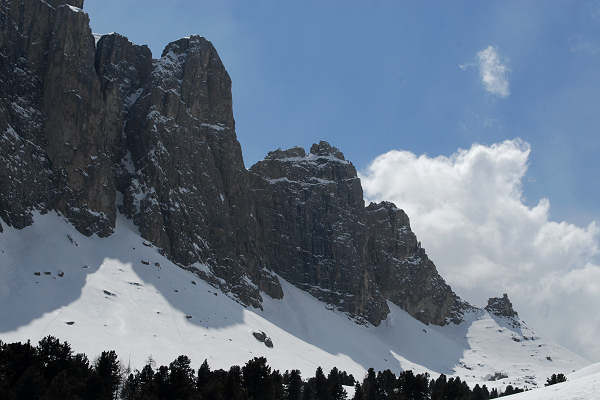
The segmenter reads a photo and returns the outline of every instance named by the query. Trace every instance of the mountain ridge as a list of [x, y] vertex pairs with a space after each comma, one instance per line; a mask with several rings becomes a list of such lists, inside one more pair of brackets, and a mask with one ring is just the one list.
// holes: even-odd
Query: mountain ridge
[[[326, 371], [335, 367], [362, 378], [367, 369], [401, 371], [458, 376], [472, 386], [485, 384], [489, 387], [503, 388], [509, 384], [521, 387], [542, 386], [548, 376], [559, 371], [567, 373], [585, 366], [589, 362], [540, 336], [520, 320], [497, 316], [481, 309], [465, 313], [462, 323], [441, 326], [424, 324], [390, 301], [390, 314], [378, 326], [357, 324], [346, 313], [338, 311], [281, 277], [283, 297], [277, 300], [265, 295], [262, 309], [243, 306], [214, 286], [200, 279], [193, 273], [174, 264], [141, 237], [136, 226], [122, 214], [117, 217], [115, 232], [107, 238], [87, 237], [75, 229], [65, 218], [52, 211], [42, 215], [37, 213], [33, 216], [35, 223], [23, 229], [7, 227], [0, 237], [0, 271], [4, 279], [0, 280], [0, 340], [7, 342], [30, 340], [35, 342], [49, 334], [70, 342], [74, 350], [95, 357], [108, 348], [115, 350], [122, 360], [133, 368], [142, 368], [149, 356], [163, 365], [181, 354], [187, 354], [197, 366], [207, 357], [211, 367], [220, 368], [243, 364], [256, 356], [265, 356], [274, 369], [300, 369], [304, 377], [311, 377], [319, 365]], [[252, 335], [263, 332], [270, 338], [273, 347], [269, 347]]]
[[[355, 169], [339, 150], [325, 142], [314, 144], [308, 154], [299, 148], [271, 152], [265, 159], [246, 170], [235, 131], [230, 78], [213, 45], [201, 36], [191, 36], [168, 43], [159, 59], [153, 59], [148, 47], [136, 45], [118, 33], [93, 37], [82, 1], [12, 0], [0, 11], [4, 17], [0, 32], [0, 43], [9, 51], [0, 67], [2, 74], [0, 120], [0, 162], [0, 216], [7, 225], [22, 228], [32, 223], [33, 210], [61, 212], [84, 235], [111, 236], [119, 211], [132, 219], [144, 238], [161, 249], [169, 259], [214, 284], [244, 304], [261, 308], [264, 293], [276, 299], [284, 295], [276, 273], [360, 322], [378, 325], [389, 313], [389, 299], [423, 322], [435, 324], [458, 323], [471, 306], [461, 300], [443, 280], [411, 231], [407, 215], [390, 203], [364, 206], [361, 184]], [[299, 155], [295, 161], [288, 157], [291, 153]]]

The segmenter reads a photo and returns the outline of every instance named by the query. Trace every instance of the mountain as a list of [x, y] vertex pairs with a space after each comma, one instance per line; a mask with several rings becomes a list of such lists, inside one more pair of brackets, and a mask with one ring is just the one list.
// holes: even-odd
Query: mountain
[[363, 323], [379, 324], [389, 313], [388, 299], [421, 321], [441, 325], [462, 320], [463, 313], [471, 308], [445, 283], [411, 231], [407, 215], [390, 203], [364, 205], [362, 188], [354, 166], [336, 148], [324, 142], [314, 145], [307, 156], [303, 149], [276, 150], [247, 171], [236, 136], [231, 94], [231, 81], [213, 45], [202, 37], [192, 36], [168, 44], [159, 59], [153, 60], [148, 47], [135, 45], [116, 33], [94, 38], [80, 1], [14, 0], [3, 9], [2, 48], [7, 50], [0, 67], [2, 74], [0, 120], [0, 216], [9, 227], [22, 228], [31, 224], [33, 212], [54, 210], [65, 216], [83, 235], [111, 236], [119, 212], [132, 219], [144, 239], [159, 247], [170, 260], [196, 273], [246, 305], [262, 308], [263, 294], [279, 299], [284, 294], [275, 273]]
[[[262, 309], [244, 306], [198, 276], [168, 260], [159, 249], [141, 237], [137, 227], [124, 216], [118, 216], [113, 234], [106, 238], [88, 237], [77, 231], [63, 216], [50, 212], [43, 215], [35, 213], [33, 224], [23, 229], [4, 226], [4, 233], [0, 235], [0, 273], [0, 340], [7, 342], [30, 339], [35, 342], [49, 333], [71, 343], [75, 351], [85, 351], [92, 359], [105, 349], [115, 349], [125, 365], [140, 369], [150, 356], [160, 365], [167, 364], [181, 354], [187, 354], [197, 368], [206, 357], [213, 368], [225, 368], [235, 364], [239, 365], [256, 356], [265, 355], [272, 367], [281, 370], [296, 368], [301, 370], [304, 377], [312, 376], [319, 365], [327, 372], [334, 366], [362, 378], [368, 368], [429, 372], [434, 377], [441, 373], [459, 376], [471, 385], [540, 387], [551, 374], [560, 372], [569, 373], [588, 364], [586, 360], [544, 339], [517, 318], [508, 318], [480, 309], [468, 311], [459, 324], [425, 325], [388, 300], [389, 316], [378, 325], [356, 323], [354, 319], [280, 277], [283, 296], [279, 300], [264, 295]], [[270, 340], [272, 347], [268, 347], [254, 336], [263, 332]]]
[[[161, 360], [186, 351], [199, 360], [209, 354], [218, 366], [243, 362], [253, 354], [267, 354], [275, 366], [286, 369], [297, 367], [310, 374], [317, 364], [342, 367], [360, 374], [367, 367], [426, 370], [435, 373], [457, 373], [474, 382], [535, 384], [557, 369], [571, 370], [584, 365], [586, 360], [541, 340], [519, 319], [507, 297], [492, 299], [484, 311], [459, 298], [442, 278], [411, 229], [408, 215], [389, 201], [365, 206], [357, 171], [339, 149], [322, 140], [307, 151], [301, 148], [272, 151], [261, 161], [246, 170], [235, 131], [230, 78], [213, 45], [201, 36], [190, 36], [168, 44], [159, 59], [153, 59], [150, 50], [116, 34], [93, 36], [82, 0], [6, 0], [0, 8], [0, 248], [0, 340], [16, 340], [56, 333], [91, 354], [107, 344], [130, 356], [138, 366], [153, 350]], [[250, 334], [264, 332], [272, 339], [274, 350], [267, 349]]]

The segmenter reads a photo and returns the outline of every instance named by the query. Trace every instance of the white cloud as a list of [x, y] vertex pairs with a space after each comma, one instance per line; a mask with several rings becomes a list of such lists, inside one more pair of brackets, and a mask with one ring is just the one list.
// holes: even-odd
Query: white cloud
[[499, 55], [496, 47], [490, 45], [486, 48], [478, 52], [476, 58], [477, 62], [474, 64], [470, 64], [458, 65], [461, 69], [465, 70], [471, 67], [477, 67], [479, 72], [482, 83], [486, 91], [494, 95], [501, 97], [508, 97], [510, 93], [508, 74], [510, 70], [501, 59]]
[[411, 225], [441, 273], [460, 295], [476, 305], [484, 305], [488, 297], [508, 292], [522, 318], [543, 335], [551, 337], [593, 359], [600, 360], [600, 344], [597, 340], [597, 333], [600, 329], [600, 314], [593, 308], [600, 306], [600, 266], [593, 264], [592, 258], [599, 253], [598, 230], [594, 222], [583, 228], [566, 222], [556, 222], [549, 219], [550, 202], [543, 198], [535, 206], [527, 206], [524, 202], [521, 185], [527, 171], [530, 145], [518, 139], [487, 146], [474, 144], [469, 150], [459, 150], [449, 157], [418, 156], [406, 151], [391, 151], [376, 158], [361, 175], [366, 198], [377, 201], [390, 199], [406, 211], [411, 219]]

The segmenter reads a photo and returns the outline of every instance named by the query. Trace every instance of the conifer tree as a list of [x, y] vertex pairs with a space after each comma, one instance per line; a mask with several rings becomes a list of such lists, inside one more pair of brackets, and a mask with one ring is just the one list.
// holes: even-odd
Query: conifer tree
[[121, 369], [116, 352], [112, 350], [102, 352], [100, 356], [96, 361], [94, 365], [92, 377], [92, 382], [93, 389], [89, 391], [95, 394], [94, 398], [100, 400], [113, 400], [118, 390], [121, 379]]
[[257, 357], [248, 361], [242, 369], [242, 371], [245, 387], [249, 400], [272, 400], [273, 396], [273, 388], [271, 380], [271, 369], [266, 362], [266, 358], [262, 357]]
[[243, 400], [247, 398], [243, 385], [241, 368], [237, 365], [231, 367], [228, 372], [225, 384], [225, 392], [224, 394], [226, 399], [237, 400]]
[[490, 399], [495, 399], [499, 397], [499, 394], [497, 389], [496, 388], [492, 388], [492, 390], [490, 392]]
[[301, 400], [302, 392], [302, 386], [303, 384], [300, 372], [299, 370], [293, 370], [289, 373], [289, 377], [287, 385], [287, 400]]
[[132, 373], [130, 373], [124, 382], [121, 391], [120, 398], [123, 400], [135, 400], [139, 397], [138, 390], [139, 383], [138, 382], [138, 377]]
[[558, 373], [560, 374], [554, 374], [546, 380], [545, 386], [550, 386], [555, 384], [560, 383], [567, 381], [567, 379], [565, 375], [562, 373]]
[[327, 377], [328, 397], [331, 400], [344, 400], [347, 398], [347, 394], [342, 385], [342, 377], [338, 369], [335, 367], [331, 369], [331, 370]]
[[169, 381], [169, 371], [168, 367], [164, 366], [160, 366], [156, 372], [153, 377], [153, 383], [154, 389], [156, 394], [159, 399], [168, 399], [169, 394], [170, 390]]
[[369, 368], [367, 375], [363, 382], [363, 396], [365, 400], [383, 400], [383, 394], [381, 389], [379, 386], [374, 369], [373, 368]]
[[353, 398], [353, 400], [365, 400], [365, 398], [363, 395], [363, 389], [360, 383], [357, 382], [355, 385], [355, 390]]
[[206, 358], [198, 370], [197, 374], [196, 385], [197, 390], [200, 394], [204, 394], [209, 381], [211, 372]]
[[315, 387], [316, 400], [329, 400], [329, 394], [328, 390], [327, 379], [325, 376], [321, 367], [318, 367], [315, 373], [314, 381]]
[[308, 381], [304, 384], [303, 389], [303, 394], [302, 399], [305, 400], [316, 400], [316, 396], [315, 377], [308, 379]]
[[170, 398], [178, 400], [186, 400], [191, 398], [195, 391], [195, 385], [194, 372], [190, 365], [192, 364], [190, 360], [186, 355], [182, 355], [169, 364], [169, 376]]

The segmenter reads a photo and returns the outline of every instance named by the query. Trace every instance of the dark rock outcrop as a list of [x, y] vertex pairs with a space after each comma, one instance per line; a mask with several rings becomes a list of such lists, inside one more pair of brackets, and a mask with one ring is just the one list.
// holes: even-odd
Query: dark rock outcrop
[[265, 263], [284, 278], [340, 310], [377, 325], [390, 312], [386, 300], [392, 301], [425, 323], [444, 324], [451, 320], [460, 322], [465, 306], [440, 276], [411, 231], [408, 216], [391, 203], [372, 204], [365, 208], [361, 184], [354, 167], [339, 150], [325, 142], [312, 145], [309, 155], [301, 148], [272, 151], [265, 159], [250, 168], [261, 241], [265, 248]]
[[513, 308], [512, 304], [509, 299], [506, 293], [501, 297], [493, 297], [488, 299], [488, 303], [485, 310], [492, 314], [500, 317], [513, 318], [518, 318], [518, 314]]
[[389, 300], [425, 323], [442, 324], [461, 321], [462, 313], [470, 307], [459, 299], [439, 275], [412, 232], [407, 215], [389, 202], [365, 206], [361, 185], [355, 169], [339, 150], [323, 141], [312, 146], [308, 154], [301, 148], [274, 151], [247, 171], [235, 133], [230, 78], [211, 42], [195, 35], [168, 44], [160, 59], [153, 59], [148, 47], [135, 45], [119, 34], [104, 35], [96, 42], [81, 0], [7, 0], [0, 2], [0, 218], [8, 225], [21, 229], [33, 222], [33, 213], [54, 210], [67, 217], [82, 234], [105, 236], [112, 234], [118, 210], [133, 220], [143, 237], [179, 265], [190, 270], [244, 304], [261, 307], [261, 292], [280, 299], [283, 293], [277, 274], [361, 322], [380, 323], [389, 314]]
[[116, 193], [112, 180], [111, 146], [120, 131], [107, 129], [113, 116], [106, 107], [99, 79], [94, 68], [95, 47], [89, 26], [89, 18], [80, 8], [84, 1], [26, 1], [12, 0], [3, 2], [0, 11], [0, 72], [3, 78], [0, 84], [0, 164], [0, 214], [7, 224], [21, 228], [31, 223], [33, 210], [55, 209], [65, 215], [82, 233], [106, 236], [112, 232], [116, 214], [114, 206]]
[[153, 61], [149, 81], [135, 91], [131, 88], [127, 93], [128, 98], [134, 98], [124, 130], [127, 144], [125, 165], [129, 172], [123, 189], [124, 197], [123, 211], [135, 221], [144, 237], [163, 249], [175, 262], [191, 267], [197, 262], [211, 267], [206, 279], [211, 279], [223, 289], [235, 293], [242, 302], [259, 307], [261, 302], [259, 288], [275, 297], [281, 297], [282, 293], [278, 280], [264, 270], [257, 251], [252, 204], [248, 199], [248, 175], [243, 163], [241, 148], [236, 138], [231, 95], [231, 80], [212, 44], [200, 36], [193, 36], [168, 44], [160, 59]]

